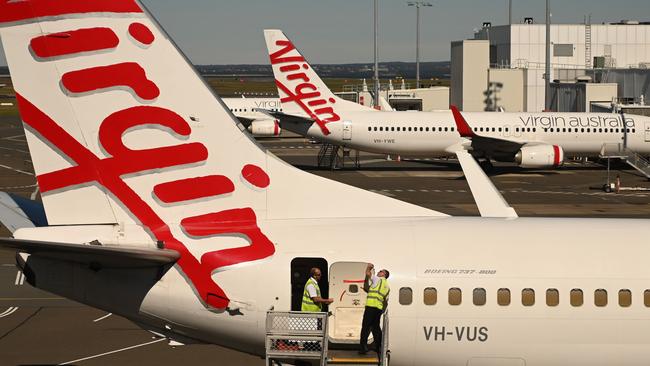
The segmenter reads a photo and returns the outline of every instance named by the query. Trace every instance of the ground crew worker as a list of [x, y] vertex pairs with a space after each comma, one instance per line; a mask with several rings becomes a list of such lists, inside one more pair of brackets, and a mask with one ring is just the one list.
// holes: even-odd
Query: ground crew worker
[[380, 319], [387, 306], [388, 297], [390, 288], [387, 280], [389, 276], [389, 271], [385, 269], [380, 270], [375, 277], [371, 274], [375, 265], [368, 263], [366, 270], [364, 285], [364, 291], [368, 292], [363, 318], [360, 339], [359, 354], [365, 354], [369, 351], [367, 343], [369, 334], [372, 330], [372, 332], [377, 352], [381, 358], [382, 342], [382, 331], [380, 325]]
[[323, 311], [323, 306], [332, 303], [333, 299], [329, 298], [325, 299], [321, 297], [321, 292], [318, 283], [322, 275], [321, 270], [315, 267], [310, 269], [310, 277], [306, 283], [304, 289], [301, 308], [301, 311], [306, 312], [319, 312]]

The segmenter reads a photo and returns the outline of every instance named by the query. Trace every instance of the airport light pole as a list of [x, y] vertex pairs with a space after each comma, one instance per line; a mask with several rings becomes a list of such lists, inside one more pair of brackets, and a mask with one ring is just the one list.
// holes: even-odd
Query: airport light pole
[[551, 15], [550, 0], [546, 0], [546, 26], [545, 31], [546, 35], [545, 52], [545, 72], [544, 76], [545, 80], [545, 111], [550, 111], [551, 107], [551, 96], [550, 92], [551, 76], [551, 42], [550, 38], [551, 34], [550, 27], [551, 29]]
[[420, 39], [420, 7], [430, 7], [434, 6], [430, 3], [422, 1], [408, 1], [407, 4], [409, 6], [416, 6], [416, 89], [420, 88], [420, 70], [419, 63], [420, 57], [419, 53]]
[[380, 106], [379, 97], [379, 81], [378, 58], [378, 0], [374, 0], [374, 85], [373, 89], [374, 95], [374, 107], [378, 110]]

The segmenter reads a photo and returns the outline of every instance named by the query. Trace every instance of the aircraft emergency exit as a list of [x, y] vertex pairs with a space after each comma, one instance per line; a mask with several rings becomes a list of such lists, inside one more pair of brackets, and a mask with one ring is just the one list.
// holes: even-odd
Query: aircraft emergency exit
[[522, 113], [466, 112], [463, 116], [475, 137], [470, 143], [466, 138], [469, 134], [460, 135], [456, 123], [460, 114], [445, 111], [437, 112], [389, 112], [379, 111], [343, 100], [331, 92], [291, 41], [279, 30], [264, 30], [265, 38], [278, 90], [283, 106], [283, 112], [267, 112], [279, 119], [282, 127], [305, 136], [323, 141], [364, 151], [409, 156], [444, 156], [454, 155], [458, 145], [467, 145], [475, 158], [482, 158], [516, 163], [523, 168], [548, 168], [560, 165], [566, 156], [598, 156], [605, 143], [623, 143], [625, 138], [628, 147], [642, 154], [650, 154], [650, 127], [650, 118], [636, 115], [581, 113]]
[[[32, 214], [13, 215], [14, 238], [0, 239], [0, 245], [18, 250], [17, 263], [32, 286], [126, 317], [146, 329], [184, 343], [204, 341], [259, 355], [264, 353], [266, 311], [291, 309], [293, 274], [301, 266], [318, 264], [329, 270], [336, 309], [330, 334], [333, 339], [351, 338], [363, 298], [352, 299], [356, 270], [371, 261], [390, 270], [392, 294], [389, 301], [391, 365], [608, 365], [614, 363], [645, 366], [650, 358], [650, 272], [646, 239], [650, 233], [649, 220], [563, 219], [494, 219], [453, 217], [312, 175], [290, 166], [256, 144], [208, 86], [141, 3], [133, 0], [40, 0], [4, 1], [0, 1], [0, 35], [9, 65], [48, 224], [40, 226], [22, 222]], [[323, 129], [331, 129], [334, 112], [319, 111]], [[12, 199], [3, 201], [6, 207], [24, 206]], [[339, 103], [317, 97], [317, 103]]]

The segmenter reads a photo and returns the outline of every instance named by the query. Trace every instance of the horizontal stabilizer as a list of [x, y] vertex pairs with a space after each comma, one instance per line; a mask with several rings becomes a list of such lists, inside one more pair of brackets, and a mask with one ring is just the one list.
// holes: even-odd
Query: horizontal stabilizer
[[50, 242], [5, 238], [0, 238], [0, 247], [8, 248], [46, 258], [89, 265], [95, 268], [131, 268], [158, 267], [174, 263], [181, 257], [177, 251], [165, 249], [151, 249], [120, 246], [116, 247], [97, 245], [86, 245]]

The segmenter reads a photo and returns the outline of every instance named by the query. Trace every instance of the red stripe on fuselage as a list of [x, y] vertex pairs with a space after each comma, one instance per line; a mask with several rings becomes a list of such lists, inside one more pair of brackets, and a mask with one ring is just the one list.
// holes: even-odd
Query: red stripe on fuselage
[[0, 23], [22, 21], [36, 18], [66, 15], [72, 14], [95, 13], [142, 13], [142, 10], [134, 0], [91, 0], [75, 1], [53, 0], [0, 0]]
[[115, 87], [128, 87], [139, 97], [146, 100], [152, 100], [158, 97], [160, 92], [156, 84], [147, 78], [145, 71], [139, 64], [132, 62], [123, 63], [105, 66], [95, 67], [69, 72], [63, 75], [62, 80], [63, 86], [69, 91], [73, 93], [85, 93]]
[[159, 184], [154, 187], [154, 193], [160, 200], [166, 203], [172, 203], [185, 201], [202, 198], [211, 197], [232, 193], [235, 188], [233, 182], [227, 177], [220, 175], [210, 175], [212, 176], [197, 177]]
[[89, 28], [57, 33], [48, 34], [43, 36], [36, 37], [30, 41], [30, 46], [36, 56], [42, 58], [46, 58], [69, 55], [84, 52], [96, 51], [115, 48], [119, 43], [119, 39], [115, 33], [109, 28], [99, 27], [97, 28]]

